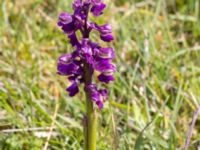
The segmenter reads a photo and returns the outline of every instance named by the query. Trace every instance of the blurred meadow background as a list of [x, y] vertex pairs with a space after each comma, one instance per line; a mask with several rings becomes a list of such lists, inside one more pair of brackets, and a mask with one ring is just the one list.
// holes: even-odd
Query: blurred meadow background
[[[125, 150], [179, 150], [183, 149], [187, 134], [194, 112], [200, 104], [200, 0], [104, 0], [108, 6], [104, 15], [96, 19], [99, 24], [110, 22], [114, 31], [115, 41], [109, 45], [115, 47], [116, 55], [115, 62], [118, 68], [115, 82], [109, 85], [110, 97], [103, 110], [99, 112], [98, 141], [98, 150], [110, 150], [114, 149]], [[56, 25], [59, 13], [65, 11], [72, 12], [71, 6], [72, 0], [0, 0], [0, 150], [38, 150], [42, 149], [57, 150], [78, 150], [83, 148], [82, 118], [85, 111], [85, 100], [83, 91], [75, 97], [70, 99], [65, 89], [69, 83], [66, 78], [58, 76], [56, 72], [56, 66], [57, 58], [63, 53], [67, 53], [73, 50], [68, 43], [68, 39]], [[195, 125], [189, 149], [194, 150], [200, 146], [200, 116]], [[91, 39], [100, 40], [95, 32]]]

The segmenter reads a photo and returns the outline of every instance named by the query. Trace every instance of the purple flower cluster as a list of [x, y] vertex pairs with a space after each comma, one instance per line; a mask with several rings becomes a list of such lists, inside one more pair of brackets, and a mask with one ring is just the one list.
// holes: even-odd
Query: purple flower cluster
[[[90, 31], [95, 30], [99, 32], [101, 40], [106, 42], [110, 42], [114, 39], [112, 33], [112, 29], [109, 24], [99, 25], [94, 22], [90, 22], [88, 19], [88, 15], [90, 11], [95, 17], [102, 15], [106, 5], [100, 1], [102, 0], [76, 0], [73, 4], [73, 8], [74, 12], [72, 15], [66, 12], [60, 13], [58, 25], [62, 28], [63, 32], [67, 34], [71, 44], [75, 50], [70, 54], [65, 54], [59, 57], [57, 66], [58, 74], [65, 76], [67, 76], [69, 80], [72, 84], [66, 89], [69, 93], [70, 97], [76, 95], [79, 91], [78, 85], [84, 82], [86, 92], [89, 92], [92, 100], [97, 104], [100, 109], [104, 108], [103, 107], [103, 101], [106, 100], [108, 93], [108, 89], [98, 89], [96, 85], [90, 81], [86, 81], [86, 77], [89, 74], [91, 78], [95, 71], [99, 72], [98, 79], [101, 82], [108, 84], [109, 82], [114, 80], [113, 74], [116, 70], [115, 64], [110, 63], [114, 57], [114, 48], [102, 47], [97, 43], [93, 42], [89, 39]], [[77, 31], [80, 31], [82, 34], [82, 39], [78, 39], [77, 35]], [[88, 66], [89, 69], [87, 70], [89, 73], [86, 73], [85, 66]]]

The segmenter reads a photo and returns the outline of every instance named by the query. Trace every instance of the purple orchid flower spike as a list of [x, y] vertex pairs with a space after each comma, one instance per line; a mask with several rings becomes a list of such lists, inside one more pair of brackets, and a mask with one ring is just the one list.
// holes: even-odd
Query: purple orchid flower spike
[[[95, 30], [99, 32], [100, 39], [105, 42], [110, 42], [114, 40], [112, 33], [112, 27], [108, 24], [99, 25], [94, 22], [90, 22], [88, 19], [90, 11], [95, 17], [97, 17], [103, 14], [103, 10], [107, 7], [101, 0], [75, 0], [72, 6], [74, 11], [72, 15], [67, 12], [61, 13], [59, 17], [58, 25], [68, 37], [70, 43], [75, 50], [70, 54], [64, 54], [59, 57], [57, 65], [57, 71], [59, 75], [66, 76], [71, 84], [66, 90], [72, 98], [74, 96], [79, 92], [79, 85], [84, 83], [84, 88], [86, 95], [86, 109], [85, 126], [84, 124], [85, 132], [85, 150], [96, 150], [96, 119], [97, 117], [95, 109], [95, 104], [100, 110], [104, 108], [104, 103], [108, 97], [108, 91], [106, 88], [100, 89], [104, 84], [107, 84], [114, 80], [114, 76], [113, 75], [116, 70], [116, 66], [112, 62], [115, 56], [113, 48], [100, 46], [100, 43], [94, 42], [90, 39], [91, 30]], [[97, 86], [93, 80], [94, 76], [94, 72], [98, 72], [99, 74], [97, 77], [98, 81], [103, 84]], [[82, 33], [82, 37], [80, 40], [77, 36], [77, 31], [79, 31]]]
[[[73, 4], [74, 13], [70, 14], [66, 12], [61, 13], [59, 17], [58, 26], [60, 26], [64, 33], [66, 33], [71, 45], [76, 49], [70, 54], [65, 54], [60, 57], [58, 61], [58, 67], [57, 65], [58, 74], [61, 75], [67, 76], [72, 84], [72, 85], [66, 89], [71, 97], [77, 94], [79, 90], [78, 85], [84, 83], [86, 87], [94, 84], [91, 80], [89, 84], [84, 81], [86, 75], [84, 71], [84, 65], [88, 64], [91, 78], [93, 75], [94, 71], [98, 71], [100, 73], [97, 79], [101, 82], [108, 84], [109, 82], [114, 80], [113, 74], [116, 70], [115, 64], [110, 63], [114, 57], [114, 48], [105, 48], [101, 47], [98, 43], [93, 42], [89, 39], [89, 35], [92, 30], [97, 30], [100, 34], [100, 39], [106, 42], [111, 42], [114, 38], [112, 34], [112, 28], [109, 24], [99, 25], [88, 20], [88, 13], [90, 12], [96, 17], [103, 14], [103, 10], [105, 9], [106, 5], [100, 0], [75, 0]], [[96, 99], [100, 99], [100, 97], [105, 97], [105, 93], [109, 93], [105, 91], [104, 96], [99, 92], [102, 90], [97, 90], [97, 87], [95, 85], [95, 92], [90, 88], [86, 89], [91, 91], [91, 98], [98, 106], [101, 110], [103, 107], [103, 100], [94, 100], [94, 95], [96, 95]], [[80, 40], [77, 39], [76, 33], [79, 29], [84, 37]]]

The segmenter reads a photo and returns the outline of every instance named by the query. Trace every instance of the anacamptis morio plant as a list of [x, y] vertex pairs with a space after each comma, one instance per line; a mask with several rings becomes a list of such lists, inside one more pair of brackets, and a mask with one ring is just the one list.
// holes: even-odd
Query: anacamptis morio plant
[[[99, 109], [103, 109], [103, 102], [107, 99], [108, 95], [108, 89], [99, 89], [93, 80], [95, 71], [99, 73], [98, 77], [97, 77], [100, 82], [107, 84], [114, 79], [113, 74], [116, 70], [115, 65], [111, 62], [114, 57], [114, 49], [109, 47], [102, 47], [99, 43], [95, 42], [90, 38], [90, 34], [92, 30], [99, 31], [100, 39], [106, 42], [110, 42], [114, 39], [112, 33], [112, 27], [108, 24], [99, 25], [94, 22], [90, 22], [88, 19], [90, 13], [97, 17], [103, 14], [103, 10], [105, 9], [106, 5], [100, 0], [74, 0], [73, 7], [74, 13], [70, 14], [66, 12], [60, 13], [58, 24], [69, 39], [70, 42], [74, 49], [74, 51], [70, 54], [64, 54], [59, 57], [57, 66], [57, 70], [59, 75], [67, 76], [71, 84], [66, 90], [69, 92], [69, 96], [75, 96], [79, 91], [79, 85], [84, 83], [84, 90], [86, 94], [86, 108], [87, 112], [84, 121], [85, 143], [85, 150], [96, 150], [96, 121], [97, 119], [95, 103]], [[77, 36], [77, 31], [80, 31], [82, 36], [79, 40]]]

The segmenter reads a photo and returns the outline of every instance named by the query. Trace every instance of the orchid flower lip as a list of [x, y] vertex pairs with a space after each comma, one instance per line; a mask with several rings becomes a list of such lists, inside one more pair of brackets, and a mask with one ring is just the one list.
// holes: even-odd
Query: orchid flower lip
[[79, 89], [77, 83], [76, 82], [74, 83], [69, 87], [65, 90], [69, 92], [69, 96], [72, 97], [76, 95], [79, 91]]
[[113, 34], [108, 33], [110, 34], [101, 34], [100, 37], [103, 41], [108, 42], [110, 42], [115, 39], [114, 38], [112, 35]]
[[101, 101], [97, 101], [96, 104], [98, 105], [99, 109], [103, 109], [103, 103]]
[[98, 78], [100, 81], [105, 83], [108, 84], [109, 82], [114, 80], [114, 77], [111, 75], [108, 76], [103, 74], [100, 74], [98, 77]]

